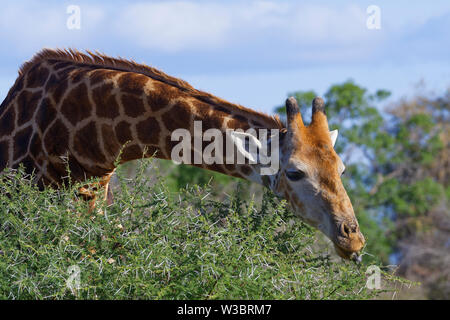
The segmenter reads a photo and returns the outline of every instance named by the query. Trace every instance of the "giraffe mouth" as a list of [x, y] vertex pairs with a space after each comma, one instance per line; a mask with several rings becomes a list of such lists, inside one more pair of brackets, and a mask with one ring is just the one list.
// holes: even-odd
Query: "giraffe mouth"
[[334, 242], [334, 246], [337, 253], [340, 257], [347, 260], [351, 260], [355, 262], [359, 263], [362, 261], [362, 257], [360, 254], [360, 250], [355, 251], [344, 248], [335, 243]]
[[337, 222], [337, 228], [336, 233], [332, 239], [337, 254], [344, 259], [351, 260], [357, 262], [361, 262], [361, 257], [360, 252], [364, 247], [365, 241], [364, 237], [360, 231], [356, 221], [350, 220], [345, 220]]

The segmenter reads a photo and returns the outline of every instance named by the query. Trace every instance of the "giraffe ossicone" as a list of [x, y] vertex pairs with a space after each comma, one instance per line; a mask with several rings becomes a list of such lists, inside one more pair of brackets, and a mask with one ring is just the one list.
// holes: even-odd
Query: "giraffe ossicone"
[[[88, 178], [99, 177], [106, 195], [110, 178], [120, 157], [120, 163], [151, 156], [166, 159], [172, 159], [173, 151], [181, 141], [173, 138], [173, 133], [183, 129], [193, 139], [186, 139], [189, 150], [181, 152], [181, 159], [200, 159], [196, 166], [263, 184], [288, 201], [296, 215], [321, 231], [332, 240], [339, 255], [348, 259], [357, 257], [365, 242], [360, 230], [349, 198], [341, 182], [344, 166], [333, 147], [337, 137], [337, 131], [329, 131], [324, 102], [321, 98], [314, 98], [311, 124], [305, 125], [295, 98], [289, 98], [286, 102], [287, 120], [285, 125], [280, 119], [237, 105], [196, 89], [184, 81], [170, 76], [154, 68], [128, 60], [112, 58], [99, 53], [44, 49], [20, 68], [18, 77], [0, 107], [0, 173], [5, 167], [17, 168], [21, 163], [29, 174], [34, 172], [36, 181], [40, 187], [63, 185], [69, 177], [71, 181], [84, 181]], [[250, 134], [251, 129], [277, 133], [262, 139]], [[198, 120], [202, 125], [202, 139], [196, 139], [195, 125]], [[226, 148], [230, 145], [237, 151], [231, 157]], [[264, 174], [263, 168], [275, 169]], [[237, 161], [242, 155], [246, 161]], [[220, 155], [225, 155], [225, 159], [220, 160]], [[68, 178], [67, 167], [71, 171]]]

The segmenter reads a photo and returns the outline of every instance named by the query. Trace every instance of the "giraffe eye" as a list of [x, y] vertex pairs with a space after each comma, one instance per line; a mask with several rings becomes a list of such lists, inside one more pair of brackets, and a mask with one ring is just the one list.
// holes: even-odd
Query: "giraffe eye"
[[289, 180], [293, 181], [297, 181], [305, 177], [305, 173], [302, 171], [299, 170], [295, 171], [286, 171], [286, 176], [287, 176]]

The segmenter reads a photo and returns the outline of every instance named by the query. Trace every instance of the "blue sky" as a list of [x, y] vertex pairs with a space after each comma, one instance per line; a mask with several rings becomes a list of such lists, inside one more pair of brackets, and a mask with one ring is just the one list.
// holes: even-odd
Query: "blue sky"
[[[284, 101], [288, 92], [313, 89], [321, 94], [332, 84], [342, 82], [350, 78], [370, 90], [385, 88], [393, 92], [392, 100], [414, 94], [418, 81], [423, 81], [429, 89], [439, 94], [450, 87], [450, 0], [418, 1], [346, 1], [282, 1], [223, 1], [205, 0], [193, 1], [58, 1], [54, 0], [26, 1], [2, 0], [0, 14], [0, 101], [5, 97], [17, 74], [18, 67], [43, 47], [67, 47], [95, 50], [114, 56], [122, 56], [159, 68], [168, 73], [188, 81], [196, 87], [249, 107], [268, 112]], [[370, 30], [365, 26], [368, 15], [366, 10], [369, 5], [377, 5], [381, 11], [381, 30]], [[66, 11], [69, 5], [79, 5], [81, 12], [81, 30], [69, 30], [66, 25], [69, 15]]]

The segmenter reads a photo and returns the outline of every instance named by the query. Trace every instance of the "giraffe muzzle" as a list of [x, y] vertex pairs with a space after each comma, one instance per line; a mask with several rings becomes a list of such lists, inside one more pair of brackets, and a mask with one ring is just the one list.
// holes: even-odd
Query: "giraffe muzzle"
[[351, 221], [343, 221], [339, 226], [334, 241], [335, 250], [339, 256], [345, 259], [352, 260], [356, 262], [360, 262], [361, 258], [360, 253], [365, 244], [365, 239], [360, 230], [358, 224]]

